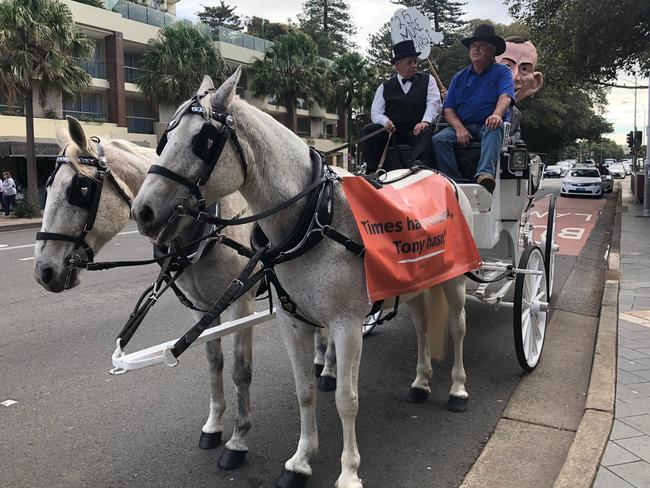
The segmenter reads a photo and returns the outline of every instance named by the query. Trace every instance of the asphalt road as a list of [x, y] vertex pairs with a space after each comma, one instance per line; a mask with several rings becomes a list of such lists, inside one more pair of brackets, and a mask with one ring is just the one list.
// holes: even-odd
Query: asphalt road
[[[208, 408], [208, 384], [202, 346], [187, 351], [177, 368], [154, 367], [117, 377], [108, 376], [114, 341], [138, 296], [157, 274], [154, 266], [86, 273], [81, 286], [58, 295], [46, 292], [32, 278], [34, 230], [0, 233], [0, 270], [2, 306], [0, 322], [0, 402], [11, 399], [17, 403], [0, 407], [0, 486], [15, 487], [270, 487], [295, 449], [299, 434], [299, 421], [289, 361], [279, 334], [271, 321], [255, 329], [252, 398], [253, 425], [249, 439], [250, 452], [245, 465], [237, 471], [221, 472], [215, 464], [220, 450], [202, 451], [196, 445]], [[381, 326], [365, 340], [360, 377], [360, 408], [356, 429], [362, 461], [360, 475], [368, 487], [457, 487], [489, 437], [498, 418], [522, 375], [514, 352], [511, 309], [493, 310], [482, 304], [468, 303], [465, 357], [470, 406], [466, 414], [449, 413], [445, 408], [450, 383], [450, 361], [435, 366], [431, 397], [425, 404], [409, 404], [404, 399], [415, 373], [416, 338], [405, 308], [397, 319]], [[332, 487], [340, 471], [341, 430], [332, 393], [318, 393], [320, 452], [312, 465], [314, 473], [308, 487]], [[191, 315], [169, 295], [159, 302], [132, 343], [134, 347], [152, 345], [177, 336], [191, 326]], [[130, 225], [99, 254], [98, 260], [150, 258], [150, 246]], [[556, 262], [556, 292], [560, 291], [575, 261], [575, 256], [558, 256]], [[229, 428], [234, 422], [230, 376], [231, 341], [225, 338], [226, 384], [230, 407], [226, 415]], [[545, 191], [559, 186], [547, 183]]]

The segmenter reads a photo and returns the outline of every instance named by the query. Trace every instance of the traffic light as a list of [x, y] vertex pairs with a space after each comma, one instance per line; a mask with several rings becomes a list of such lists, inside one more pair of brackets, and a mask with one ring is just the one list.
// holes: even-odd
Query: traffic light
[[640, 148], [642, 144], [642, 131], [636, 131], [635, 134], [635, 146], [638, 148]]
[[627, 135], [627, 144], [629, 148], [633, 148], [634, 146], [633, 133], [631, 130]]

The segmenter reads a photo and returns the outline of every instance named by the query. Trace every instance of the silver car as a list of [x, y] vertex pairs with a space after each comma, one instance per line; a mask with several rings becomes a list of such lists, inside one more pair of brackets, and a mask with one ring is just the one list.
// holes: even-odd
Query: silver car
[[600, 171], [602, 180], [602, 188], [605, 193], [613, 193], [613, 181], [612, 176], [607, 167], [603, 167], [598, 171]]
[[599, 198], [603, 197], [603, 184], [600, 172], [596, 167], [592, 167], [580, 166], [573, 169], [563, 178], [561, 186], [561, 196], [565, 197], [571, 195], [595, 196]]

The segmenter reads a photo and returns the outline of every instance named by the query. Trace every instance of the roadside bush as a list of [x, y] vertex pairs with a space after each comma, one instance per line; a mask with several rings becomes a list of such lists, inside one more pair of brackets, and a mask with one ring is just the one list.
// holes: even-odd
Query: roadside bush
[[27, 200], [21, 200], [16, 203], [12, 210], [15, 217], [22, 218], [32, 218], [37, 217], [38, 213], [28, 205]]

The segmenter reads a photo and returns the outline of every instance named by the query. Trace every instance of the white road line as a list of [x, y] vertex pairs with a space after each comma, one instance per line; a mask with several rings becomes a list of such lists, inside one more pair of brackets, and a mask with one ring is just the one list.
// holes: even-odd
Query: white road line
[[125, 235], [129, 234], [138, 233], [137, 229], [136, 231], [127, 231], [119, 233], [117, 234], [120, 235]]
[[5, 251], [17, 249], [21, 249], [26, 248], [33, 247], [37, 244], [34, 243], [32, 244], [23, 245], [7, 247], [0, 248], [0, 251]]
[[25, 258], [21, 258], [20, 261], [27, 261], [32, 260], [34, 259], [33, 255], [32, 257]]
[[6, 244], [0, 244], [0, 248], [3, 248], [9, 246]]

